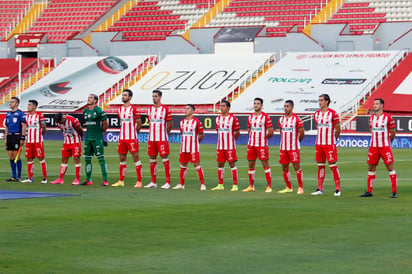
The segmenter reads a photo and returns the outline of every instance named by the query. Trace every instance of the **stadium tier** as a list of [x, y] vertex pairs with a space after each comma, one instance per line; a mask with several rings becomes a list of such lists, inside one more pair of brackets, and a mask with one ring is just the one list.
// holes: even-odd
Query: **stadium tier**
[[4, 0], [6, 1], [0, 1], [0, 40], [3, 40], [7, 38], [8, 33], [10, 33], [23, 18], [24, 16], [30, 9], [35, 2], [32, 0], [20, 0], [10, 1]]

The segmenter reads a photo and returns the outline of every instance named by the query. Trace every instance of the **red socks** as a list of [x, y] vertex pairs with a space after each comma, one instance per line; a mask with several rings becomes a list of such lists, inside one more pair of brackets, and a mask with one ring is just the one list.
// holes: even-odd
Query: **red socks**
[[296, 172], [298, 184], [299, 187], [302, 188], [303, 188], [303, 172], [301, 169], [297, 171]]
[[124, 181], [125, 176], [127, 168], [127, 163], [125, 162], [120, 162], [119, 169], [119, 181]]
[[255, 169], [249, 169], [248, 171], [249, 181], [249, 185], [253, 187], [254, 185], [255, 173]]
[[80, 178], [81, 164], [75, 164], [75, 178], [78, 179]]
[[392, 188], [392, 193], [397, 193], [397, 175], [395, 170], [393, 170], [389, 172], [389, 175]]
[[155, 159], [150, 159], [150, 167], [151, 181], [152, 183], [156, 183], [157, 167], [157, 160]]
[[32, 162], [27, 162], [28, 173], [28, 177], [29, 179], [33, 179], [34, 167], [34, 161], [30, 161]]
[[68, 166], [67, 164], [61, 164], [60, 171], [59, 179], [63, 180], [64, 177], [67, 170]]
[[218, 184], [223, 184], [224, 174], [224, 168], [218, 168]]
[[283, 177], [286, 184], [286, 187], [290, 189], [292, 188], [291, 183], [291, 176], [289, 171], [283, 171]]
[[135, 167], [137, 179], [137, 182], [142, 182], [142, 164], [140, 160], [136, 162], [135, 163]]
[[271, 182], [272, 178], [271, 175], [271, 171], [270, 167], [268, 167], [264, 169], [265, 175], [267, 182], [267, 186], [270, 187], [271, 187]]
[[235, 167], [231, 169], [232, 173], [233, 185], [237, 185], [238, 183], [238, 172], [237, 167]]
[[375, 172], [370, 171], [368, 172], [367, 185], [367, 192], [372, 193], [373, 189], [373, 187], [375, 180], [376, 177]]
[[185, 181], [185, 179], [187, 172], [187, 167], [186, 167], [182, 165], [180, 165], [180, 184], [183, 185], [184, 185]]
[[166, 183], [170, 184], [171, 180], [171, 169], [170, 162], [168, 158], [164, 158], [166, 159], [162, 159], [162, 160], [164, 167], [165, 171]]
[[318, 164], [318, 189], [322, 191], [323, 191], [323, 185], [325, 177], [325, 164]]
[[200, 165], [196, 167], [196, 171], [197, 171], [200, 182], [203, 186], [204, 182], [204, 176], [202, 167]]
[[41, 167], [43, 178], [47, 178], [47, 168], [46, 161], [43, 159], [44, 160], [40, 161]]
[[335, 189], [340, 191], [340, 176], [338, 168], [336, 164], [332, 164], [334, 165], [330, 165], [330, 168], [332, 171], [333, 176], [335, 184]]

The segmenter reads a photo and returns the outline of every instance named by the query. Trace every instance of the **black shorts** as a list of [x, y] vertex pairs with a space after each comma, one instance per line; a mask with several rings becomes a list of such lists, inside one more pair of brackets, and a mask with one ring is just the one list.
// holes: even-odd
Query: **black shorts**
[[8, 134], [6, 138], [7, 138], [7, 148], [5, 148], [9, 151], [17, 151], [19, 149], [20, 145], [20, 135], [12, 135]]

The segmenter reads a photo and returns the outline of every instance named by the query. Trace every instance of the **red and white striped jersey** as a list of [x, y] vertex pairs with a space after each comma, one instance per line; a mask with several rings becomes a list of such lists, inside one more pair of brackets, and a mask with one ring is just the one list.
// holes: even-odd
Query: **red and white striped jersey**
[[334, 110], [329, 108], [325, 113], [320, 110], [315, 112], [314, 117], [315, 123], [317, 127], [317, 134], [316, 145], [335, 145], [335, 125], [340, 123], [340, 119], [338, 114]]
[[232, 150], [236, 148], [235, 143], [234, 133], [235, 131], [240, 129], [239, 122], [237, 118], [232, 114], [229, 113], [227, 116], [218, 116], [215, 120], [216, 128], [218, 135], [217, 149], [220, 150]]
[[119, 140], [136, 140], [137, 138], [136, 125], [135, 121], [136, 119], [140, 119], [140, 115], [137, 111], [136, 107], [130, 104], [130, 105], [126, 107], [122, 106], [119, 108], [118, 113], [121, 125], [120, 131]]
[[41, 123], [45, 123], [45, 119], [42, 113], [38, 112], [35, 112], [35, 114], [26, 113], [27, 132], [26, 141], [28, 143], [42, 143], [43, 141], [43, 137], [41, 133], [42, 132], [41, 127]]
[[66, 116], [66, 120], [63, 124], [57, 123], [57, 127], [60, 128], [63, 133], [64, 137], [64, 144], [72, 144], [81, 143], [81, 137], [75, 129], [76, 128], [80, 127], [80, 123], [79, 120], [69, 115], [64, 115]]
[[395, 123], [393, 119], [390, 115], [386, 113], [382, 113], [379, 117], [375, 114], [373, 114], [369, 119], [369, 126], [372, 133], [371, 141], [370, 146], [373, 147], [390, 147], [391, 143], [389, 137], [389, 130], [391, 129], [395, 129]]
[[295, 150], [299, 150], [300, 148], [300, 144], [298, 136], [299, 134], [298, 129], [303, 127], [304, 126], [302, 121], [297, 115], [293, 113], [289, 118], [285, 115], [284, 115], [280, 118], [278, 122], [278, 126], [281, 131], [281, 135], [280, 150], [284, 150], [288, 151]]
[[179, 151], [186, 153], [192, 153], [199, 152], [199, 142], [198, 138], [199, 134], [203, 134], [203, 127], [201, 123], [198, 119], [193, 117], [191, 120], [183, 119], [180, 123], [180, 129], [182, 136], [181, 150]]
[[149, 141], [168, 141], [167, 126], [167, 121], [171, 121], [172, 120], [172, 116], [170, 111], [167, 106], [161, 105], [160, 107], [156, 108], [155, 106], [151, 106], [148, 110], [147, 116], [149, 121]]
[[264, 147], [268, 145], [267, 137], [267, 129], [273, 127], [272, 122], [270, 118], [266, 113], [262, 112], [259, 116], [254, 115], [256, 114], [251, 114], [248, 118], [248, 122], [247, 126], [250, 131], [249, 137], [248, 146], [257, 147]]

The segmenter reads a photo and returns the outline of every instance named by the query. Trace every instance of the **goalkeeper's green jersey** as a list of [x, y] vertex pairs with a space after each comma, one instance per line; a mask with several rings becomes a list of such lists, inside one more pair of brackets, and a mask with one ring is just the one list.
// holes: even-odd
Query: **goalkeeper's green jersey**
[[106, 114], [100, 107], [96, 106], [91, 110], [90, 111], [88, 107], [84, 109], [83, 114], [87, 131], [86, 140], [102, 140], [103, 138], [102, 125], [102, 121], [108, 120]]

